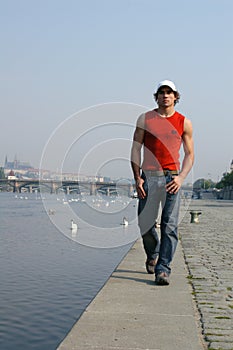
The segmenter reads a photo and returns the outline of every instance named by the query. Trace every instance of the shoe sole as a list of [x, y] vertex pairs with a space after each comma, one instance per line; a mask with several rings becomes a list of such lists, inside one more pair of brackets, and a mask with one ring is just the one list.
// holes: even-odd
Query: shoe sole
[[155, 283], [158, 285], [169, 285], [170, 283], [168, 279], [163, 277], [159, 277], [155, 279]]

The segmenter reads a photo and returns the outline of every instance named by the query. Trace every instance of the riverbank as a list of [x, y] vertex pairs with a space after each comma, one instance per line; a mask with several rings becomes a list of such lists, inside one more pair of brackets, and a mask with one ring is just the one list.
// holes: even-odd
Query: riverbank
[[154, 275], [148, 275], [145, 270], [145, 256], [142, 246], [142, 242], [140, 238], [134, 245], [97, 296], [87, 308], [70, 332], [57, 349], [62, 350], [92, 350], [143, 350], [147, 349], [154, 350], [181, 350], [185, 349], [196, 350], [201, 350], [205, 349], [199, 317], [192, 294], [192, 289], [188, 277], [188, 271], [185, 263], [181, 243], [178, 246], [172, 267], [171, 284], [167, 286], [156, 286], [154, 282]]
[[[209, 349], [233, 349], [233, 267], [232, 263], [233, 249], [232, 235], [233, 221], [233, 201], [215, 201], [193, 200], [180, 225], [180, 242], [178, 246], [172, 267], [171, 283], [169, 286], [159, 287], [154, 284], [154, 277], [145, 273], [144, 262], [145, 258], [140, 239], [138, 240], [97, 296], [88, 307], [58, 348], [60, 350], [76, 349], [81, 350], [111, 350], [115, 349], [122, 350], [153, 350], [178, 350], [188, 349], [192, 350]], [[198, 224], [190, 224], [190, 210], [197, 210], [202, 212]]]

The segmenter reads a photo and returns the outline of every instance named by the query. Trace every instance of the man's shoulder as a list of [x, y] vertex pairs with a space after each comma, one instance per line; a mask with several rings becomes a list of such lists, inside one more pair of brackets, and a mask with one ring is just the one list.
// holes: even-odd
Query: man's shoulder
[[139, 115], [138, 120], [142, 120], [145, 121], [145, 119], [152, 117], [155, 113], [155, 109], [151, 110], [148, 110]]
[[184, 115], [177, 111], [176, 110], [176, 114], [179, 119], [184, 121], [184, 125], [188, 127], [192, 126], [192, 124], [191, 120]]
[[186, 119], [186, 117], [181, 113], [177, 111], [175, 111], [174, 116], [175, 116], [182, 119]]
[[144, 118], [147, 119], [154, 118], [156, 113], [155, 114], [155, 109], [151, 109], [153, 110], [148, 110], [148, 111], [144, 113]]
[[137, 120], [137, 127], [140, 128], [144, 129], [145, 119], [145, 114], [147, 113], [143, 113], [140, 115], [139, 116]]

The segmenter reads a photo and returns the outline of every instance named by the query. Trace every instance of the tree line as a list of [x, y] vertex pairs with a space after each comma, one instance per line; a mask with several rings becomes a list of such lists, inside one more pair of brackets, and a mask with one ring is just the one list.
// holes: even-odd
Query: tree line
[[216, 184], [216, 188], [220, 189], [225, 187], [232, 186], [233, 186], [233, 170], [231, 170], [231, 172], [224, 173], [222, 178], [221, 181]]

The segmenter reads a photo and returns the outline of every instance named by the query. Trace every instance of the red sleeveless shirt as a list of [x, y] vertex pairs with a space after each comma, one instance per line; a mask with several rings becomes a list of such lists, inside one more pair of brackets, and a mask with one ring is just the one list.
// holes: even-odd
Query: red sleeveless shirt
[[146, 113], [145, 116], [145, 124], [144, 147], [144, 157], [142, 167], [143, 170], [160, 170], [164, 169], [175, 170], [179, 170], [180, 168], [179, 153], [182, 141], [182, 137], [184, 130], [184, 121], [185, 117], [181, 114], [175, 111], [171, 117], [166, 118], [159, 116], [154, 110]]

